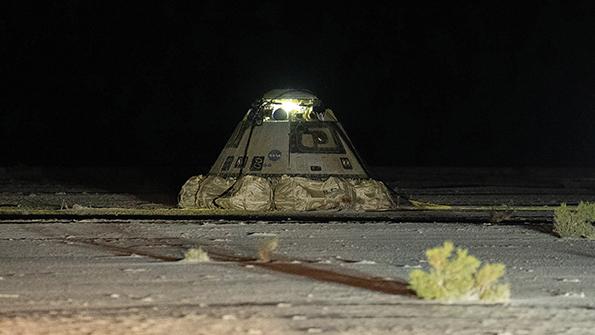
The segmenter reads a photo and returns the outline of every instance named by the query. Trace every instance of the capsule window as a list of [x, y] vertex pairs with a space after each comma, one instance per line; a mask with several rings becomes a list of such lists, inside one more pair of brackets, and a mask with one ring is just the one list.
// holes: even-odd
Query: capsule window
[[271, 116], [273, 120], [281, 121], [282, 120], [287, 120], [288, 118], [288, 112], [282, 108], [277, 108], [272, 112]]
[[292, 124], [290, 150], [297, 153], [345, 153], [345, 150], [335, 128], [335, 125], [331, 123], [315, 122], [311, 122], [303, 123], [301, 122], [296, 124]]

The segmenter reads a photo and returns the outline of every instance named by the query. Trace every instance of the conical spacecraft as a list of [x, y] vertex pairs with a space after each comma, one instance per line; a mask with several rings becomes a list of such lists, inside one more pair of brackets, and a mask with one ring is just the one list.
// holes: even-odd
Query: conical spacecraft
[[325, 107], [321, 100], [307, 90], [289, 89], [275, 89], [266, 93], [253, 104], [239, 123], [207, 175], [201, 175], [190, 178], [182, 188], [179, 198], [179, 206], [184, 207], [253, 210], [324, 210], [336, 209], [367, 210], [387, 210], [395, 207], [390, 193], [383, 183], [370, 179], [364, 164], [344, 129], [331, 109]]

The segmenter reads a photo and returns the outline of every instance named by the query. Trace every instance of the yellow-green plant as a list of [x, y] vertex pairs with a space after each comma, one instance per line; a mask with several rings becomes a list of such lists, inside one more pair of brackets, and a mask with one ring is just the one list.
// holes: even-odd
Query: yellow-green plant
[[191, 248], [186, 251], [184, 255], [184, 257], [181, 261], [181, 262], [188, 263], [197, 263], [208, 262], [211, 260], [210, 259], [207, 252], [205, 251], [199, 246], [199, 247], [195, 248]]
[[590, 239], [595, 239], [595, 229], [592, 224], [595, 219], [595, 203], [580, 202], [578, 206], [573, 209], [568, 207], [564, 203], [554, 211], [554, 226], [553, 231], [561, 237], [578, 238], [584, 237]]
[[413, 270], [410, 274], [409, 286], [420, 298], [431, 300], [459, 301], [464, 300], [478, 300], [494, 302], [504, 302], [508, 300], [510, 295], [510, 288], [508, 284], [499, 284], [498, 279], [505, 274], [505, 265], [499, 263], [491, 264], [485, 264], [480, 268], [481, 263], [476, 257], [469, 255], [467, 250], [462, 248], [456, 248], [452, 242], [446, 241], [443, 245], [426, 251], [427, 260], [431, 268], [427, 272], [419, 269]]
[[259, 259], [259, 261], [264, 262], [270, 262], [271, 260], [272, 253], [278, 248], [279, 242], [278, 238], [279, 237], [275, 236], [271, 238], [266, 240], [260, 244], [258, 251]]

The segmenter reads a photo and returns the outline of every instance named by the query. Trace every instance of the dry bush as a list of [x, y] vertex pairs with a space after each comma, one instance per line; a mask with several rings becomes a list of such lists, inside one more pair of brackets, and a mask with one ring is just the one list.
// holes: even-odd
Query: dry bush
[[466, 249], [458, 248], [453, 256], [455, 248], [452, 242], [448, 241], [441, 246], [427, 250], [426, 255], [431, 268], [428, 272], [417, 269], [410, 272], [410, 288], [414, 290], [419, 297], [430, 300], [460, 301], [465, 300], [477, 300], [493, 302], [504, 302], [508, 300], [510, 295], [510, 288], [508, 284], [499, 284], [498, 279], [505, 274], [505, 266], [499, 263], [493, 264], [485, 264], [480, 268], [481, 263], [476, 257], [469, 255]]
[[595, 229], [592, 224], [595, 219], [595, 203], [580, 202], [576, 208], [572, 209], [563, 204], [554, 211], [554, 226], [553, 231], [561, 237], [566, 238], [581, 238], [595, 239]]
[[187, 263], [195, 263], [208, 262], [211, 260], [210, 259], [207, 252], [205, 251], [200, 247], [196, 248], [193, 248], [189, 249], [185, 252], [184, 257], [181, 261]]
[[279, 242], [277, 237], [276, 236], [266, 240], [262, 243], [260, 245], [258, 250], [259, 260], [259, 261], [264, 262], [270, 262], [272, 253], [277, 249]]

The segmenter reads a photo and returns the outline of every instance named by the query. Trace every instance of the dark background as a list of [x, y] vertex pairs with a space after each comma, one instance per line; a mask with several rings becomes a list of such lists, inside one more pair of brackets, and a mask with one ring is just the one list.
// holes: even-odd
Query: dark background
[[60, 1], [27, 4], [17, 1], [3, 5], [0, 23], [3, 92], [0, 107], [0, 165], [210, 165], [253, 100], [272, 88], [305, 88], [314, 91], [336, 113], [365, 160], [371, 165], [527, 166], [592, 166], [595, 162], [595, 9], [592, 1], [490, 2], [359, 2], [349, 3], [257, 1], [238, 2], [198, 1], [172, 3]]

